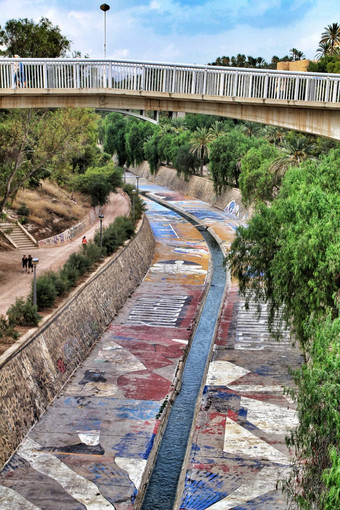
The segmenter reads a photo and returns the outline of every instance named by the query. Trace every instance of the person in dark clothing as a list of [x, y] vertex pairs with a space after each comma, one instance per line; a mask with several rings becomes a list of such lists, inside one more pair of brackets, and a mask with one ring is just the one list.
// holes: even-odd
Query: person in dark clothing
[[27, 268], [28, 260], [26, 256], [27, 255], [23, 255], [22, 260], [22, 268], [23, 272], [27, 272]]
[[32, 260], [33, 260], [32, 256], [29, 254], [27, 259], [28, 263], [28, 272], [29, 272], [31, 268], [31, 272], [33, 272], [33, 264]]

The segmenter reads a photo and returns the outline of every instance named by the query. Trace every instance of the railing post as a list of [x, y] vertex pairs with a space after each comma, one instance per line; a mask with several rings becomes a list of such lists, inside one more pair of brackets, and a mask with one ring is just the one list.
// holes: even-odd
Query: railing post
[[238, 72], [235, 72], [234, 75], [233, 93], [233, 97], [236, 97], [237, 96], [237, 92]]
[[142, 73], [141, 86], [141, 90], [145, 90], [145, 74], [146, 76], [145, 70], [145, 66], [142, 66]]
[[310, 80], [309, 76], [306, 80], [306, 85], [305, 96], [304, 100], [307, 101], [308, 101], [309, 93], [310, 84]]
[[263, 93], [263, 97], [265, 100], [268, 96], [268, 79], [269, 77], [267, 72], [265, 75], [264, 88]]
[[108, 69], [108, 88], [112, 89], [112, 63], [111, 60], [108, 64], [109, 68]]
[[218, 95], [223, 96], [224, 94], [224, 80], [225, 74], [223, 73], [221, 73], [220, 88], [220, 94]]
[[207, 86], [207, 71], [205, 68], [204, 72], [203, 87], [202, 94], [205, 95], [206, 95], [207, 91], [206, 92]]
[[174, 67], [173, 74], [172, 85], [171, 92], [173, 93], [175, 92], [176, 78], [176, 67]]
[[163, 92], [166, 92], [166, 82], [167, 70], [168, 69], [164, 68], [163, 73]]
[[249, 87], [248, 97], [250, 98], [253, 97], [252, 94], [252, 88], [253, 76], [254, 75], [250, 74]]
[[43, 63], [43, 84], [45, 89], [46, 89], [50, 88], [48, 86], [47, 69], [47, 63], [45, 63], [47, 62]]
[[336, 97], [337, 97], [337, 93], [339, 82], [338, 80], [333, 80], [333, 94], [332, 101], [333, 103], [337, 102]]
[[296, 76], [295, 79], [295, 86], [294, 95], [294, 99], [296, 102], [299, 98], [299, 81], [300, 81], [298, 76]]
[[195, 94], [196, 84], [196, 72], [194, 69], [192, 72], [192, 81], [191, 90], [191, 94]]
[[329, 95], [330, 83], [330, 78], [328, 77], [327, 76], [326, 87], [324, 101], [326, 102], [330, 102], [328, 100]]

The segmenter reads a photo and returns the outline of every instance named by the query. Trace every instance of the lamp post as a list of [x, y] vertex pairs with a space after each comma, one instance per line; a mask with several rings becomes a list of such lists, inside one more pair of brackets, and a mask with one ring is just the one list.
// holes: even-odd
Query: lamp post
[[36, 276], [36, 267], [39, 262], [39, 259], [35, 257], [35, 258], [32, 259], [33, 269], [34, 267], [33, 280], [33, 305], [36, 306], [37, 306], [37, 295]]
[[102, 225], [102, 224], [104, 217], [104, 215], [103, 214], [99, 214], [100, 224], [100, 248], [102, 252]]
[[132, 192], [133, 206], [133, 221], [135, 221], [135, 199], [136, 193], [137, 193], [135, 188], [133, 188], [131, 194]]
[[136, 176], [136, 181], [137, 195], [138, 197], [139, 191], [139, 182], [140, 176]]
[[110, 8], [111, 7], [107, 4], [105, 3], [101, 5], [100, 4], [100, 8], [104, 13], [104, 58], [106, 58], [106, 13]]

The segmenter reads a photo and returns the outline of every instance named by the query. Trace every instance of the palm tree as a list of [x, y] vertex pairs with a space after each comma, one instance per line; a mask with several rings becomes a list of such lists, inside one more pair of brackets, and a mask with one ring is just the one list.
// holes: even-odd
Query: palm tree
[[283, 154], [273, 162], [270, 168], [270, 172], [275, 173], [280, 180], [291, 166], [298, 166], [304, 161], [308, 159], [313, 159], [313, 151], [315, 148], [315, 144], [311, 142], [310, 138], [302, 135], [296, 137], [290, 142], [286, 142], [282, 148]]
[[340, 26], [338, 23], [334, 23], [324, 28], [325, 31], [322, 33], [320, 43], [329, 43], [330, 47], [329, 54], [333, 54], [335, 51], [336, 45], [337, 47], [340, 43]]
[[330, 54], [331, 49], [331, 45], [330, 42], [326, 41], [324, 42], [320, 42], [316, 53], [315, 58], [320, 59]]
[[209, 129], [209, 133], [211, 136], [211, 141], [215, 139], [219, 136], [225, 132], [225, 126], [224, 122], [220, 121], [216, 121]]
[[195, 155], [200, 159], [200, 174], [203, 175], [203, 169], [204, 161], [209, 155], [209, 149], [208, 145], [213, 139], [211, 134], [206, 127], [197, 128], [192, 135], [190, 142], [190, 152]]
[[306, 57], [305, 56], [303, 52], [296, 49], [297, 48], [292, 48], [291, 50], [290, 48], [290, 53], [293, 60], [293, 61], [297, 61], [302, 59]]

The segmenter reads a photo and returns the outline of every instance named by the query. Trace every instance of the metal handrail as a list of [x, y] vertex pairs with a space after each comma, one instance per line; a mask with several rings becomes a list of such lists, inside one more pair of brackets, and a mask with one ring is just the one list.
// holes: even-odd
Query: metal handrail
[[24, 88], [29, 89], [106, 89], [161, 93], [239, 98], [250, 98], [295, 101], [311, 101], [319, 103], [340, 103], [340, 75], [331, 74], [212, 66], [158, 63], [128, 60], [80, 59], [48, 59], [2, 58], [0, 62], [0, 89]]

